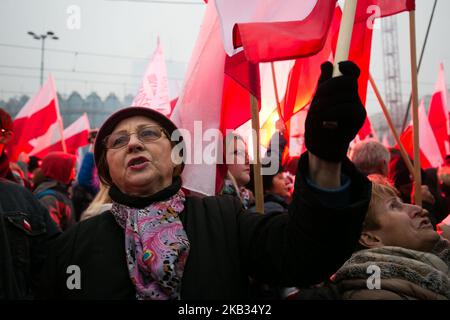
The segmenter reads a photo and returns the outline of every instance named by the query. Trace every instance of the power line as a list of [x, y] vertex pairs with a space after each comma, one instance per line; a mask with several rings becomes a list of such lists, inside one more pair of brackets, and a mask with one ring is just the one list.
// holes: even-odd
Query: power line
[[[135, 85], [139, 83], [137, 82], [133, 83], [127, 82], [119, 82], [101, 81], [91, 80], [75, 79], [59, 78], [56, 80], [71, 82], [92, 83], [104, 84], [121, 85]], [[12, 74], [0, 73], [0, 76], [11, 77], [24, 78], [35, 79], [39, 79], [39, 77], [37, 76], [28, 75]]]
[[[92, 71], [72, 70], [66, 69], [50, 68], [45, 69], [48, 71], [63, 73], [69, 73], [73, 74], [76, 73], [89, 74], [105, 76], [112, 76], [129, 77], [142, 79], [142, 75], [124, 74], [120, 73], [100, 72]], [[0, 65], [0, 68], [16, 69], [23, 70], [38, 70], [40, 69], [36, 67], [26, 66], [18, 66]], [[183, 80], [183, 78], [169, 77], [170, 80], [174, 80], [179, 81]]]
[[[73, 70], [66, 69], [50, 68], [45, 69], [48, 71], [66, 73], [77, 73], [90, 74], [108, 76], [116, 76], [127, 77], [142, 78], [142, 75], [124, 74], [120, 73], [98, 72], [91, 71]], [[0, 65], [0, 68], [16, 69], [27, 70], [38, 70], [40, 69], [36, 67], [24, 66], [16, 66]]]
[[[123, 59], [135, 59], [146, 60], [149, 58], [120, 55], [116, 55], [99, 53], [80, 51], [75, 51], [60, 49], [56, 49], [46, 48], [46, 51], [56, 52], [70, 54], [89, 55], [94, 56], [105, 57]], [[41, 48], [32, 46], [26, 46], [22, 45], [10, 44], [0, 43], [0, 46], [5, 47], [18, 48], [22, 49], [37, 50], [41, 50]]]
[[[83, 55], [102, 57], [122, 59], [148, 60], [150, 57], [141, 57], [122, 55], [117, 55], [101, 53], [82, 51], [70, 50], [58, 49], [46, 48], [46, 51], [64, 53], [66, 54]], [[21, 45], [4, 43], [0, 43], [0, 47], [6, 47], [23, 49], [34, 50], [42, 50], [38, 47]], [[166, 60], [167, 63], [175, 63], [186, 64], [182, 61], [172, 60]]]

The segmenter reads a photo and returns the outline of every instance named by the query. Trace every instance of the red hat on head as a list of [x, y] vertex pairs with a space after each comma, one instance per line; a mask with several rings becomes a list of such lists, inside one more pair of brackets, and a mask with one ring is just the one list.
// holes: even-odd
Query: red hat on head
[[53, 179], [59, 182], [68, 185], [73, 178], [76, 161], [76, 157], [72, 154], [61, 152], [50, 152], [47, 156], [43, 158], [41, 168], [43, 173], [45, 177]]

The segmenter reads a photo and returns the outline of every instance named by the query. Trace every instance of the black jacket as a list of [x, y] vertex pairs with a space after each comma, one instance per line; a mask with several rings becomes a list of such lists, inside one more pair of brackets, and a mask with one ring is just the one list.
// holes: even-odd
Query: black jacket
[[[357, 171], [349, 161], [345, 161], [342, 168], [352, 182], [349, 190], [351, 203], [341, 208], [331, 208], [321, 201], [320, 195], [309, 187], [305, 180], [309, 158], [305, 155], [300, 162], [301, 171], [297, 176], [294, 197], [288, 213], [276, 213], [263, 215], [244, 212], [238, 199], [226, 196], [200, 198], [188, 197], [185, 204], [185, 210], [180, 216], [191, 246], [182, 281], [181, 299], [227, 299], [248, 297], [248, 276], [268, 284], [277, 284], [283, 286], [302, 286], [317, 283], [328, 277], [350, 257], [359, 237], [371, 195], [371, 183]], [[135, 291], [129, 277], [125, 254], [124, 232], [109, 211], [100, 215], [81, 222], [61, 236], [55, 243], [43, 276], [47, 280], [41, 291], [41, 298], [72, 299], [135, 299]], [[67, 269], [71, 264], [80, 267], [81, 289], [68, 289], [66, 283], [69, 276]], [[168, 197], [179, 189], [175, 188], [171, 191], [164, 191]], [[134, 202], [132, 198], [123, 200], [124, 204]]]
[[44, 207], [34, 197], [31, 192], [15, 183], [0, 178], [0, 300], [7, 299], [29, 299], [33, 298], [33, 290], [36, 286], [36, 282], [41, 271], [46, 255], [46, 245], [49, 238], [58, 234], [56, 226], [50, 218], [48, 213]]

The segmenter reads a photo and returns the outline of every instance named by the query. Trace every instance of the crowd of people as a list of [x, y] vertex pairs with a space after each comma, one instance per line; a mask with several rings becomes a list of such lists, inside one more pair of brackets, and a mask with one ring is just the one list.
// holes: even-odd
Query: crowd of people
[[[51, 152], [41, 160], [23, 155], [17, 163], [9, 163], [6, 147], [14, 133], [12, 117], [0, 108], [0, 257], [0, 299], [127, 299], [158, 300], [205, 299], [450, 299], [450, 162], [439, 168], [422, 172], [423, 187], [414, 191], [413, 181], [401, 156], [396, 149], [389, 150], [377, 141], [367, 140], [348, 148], [365, 121], [366, 113], [358, 94], [359, 68], [348, 60], [339, 64], [342, 77], [332, 78], [333, 64], [324, 62], [316, 92], [305, 122], [305, 143], [307, 152], [283, 166], [282, 155], [286, 145], [283, 124], [277, 125], [276, 144], [267, 150], [265, 157], [279, 164], [274, 172], [263, 176], [264, 198], [264, 213], [258, 212], [255, 203], [255, 183], [245, 140], [234, 132], [224, 140], [224, 156], [233, 160], [226, 165], [224, 178], [214, 196], [200, 196], [183, 188], [181, 175], [185, 166], [182, 152], [174, 159], [173, 148], [184, 140], [172, 141], [171, 136], [178, 128], [171, 120], [154, 110], [140, 107], [126, 107], [111, 115], [90, 139], [91, 146], [78, 167], [76, 156], [62, 152]], [[82, 270], [74, 285], [69, 285], [70, 270]], [[413, 195], [419, 191], [423, 199], [423, 207], [415, 205]], [[371, 270], [379, 271], [371, 278]]]

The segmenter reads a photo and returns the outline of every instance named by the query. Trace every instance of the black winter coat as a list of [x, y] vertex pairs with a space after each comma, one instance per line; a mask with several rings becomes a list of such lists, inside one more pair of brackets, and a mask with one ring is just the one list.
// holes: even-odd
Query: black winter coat
[[37, 280], [40, 273], [46, 257], [46, 246], [49, 238], [56, 236], [59, 232], [51, 219], [47, 211], [32, 194], [31, 192], [15, 183], [0, 178], [0, 300], [8, 299], [29, 299], [33, 298], [33, 290], [37, 285]]
[[[321, 282], [337, 270], [351, 255], [359, 237], [371, 195], [371, 183], [360, 174], [347, 159], [343, 164], [343, 171], [352, 181], [349, 191], [350, 203], [345, 207], [333, 208], [324, 203], [318, 193], [310, 188], [305, 179], [308, 168], [308, 158], [306, 154], [301, 159], [295, 187], [294, 197], [288, 213], [261, 214], [244, 212], [238, 199], [227, 196], [221, 196], [201, 198], [187, 197], [184, 210], [180, 217], [190, 242], [191, 248], [182, 279], [181, 299], [231, 299], [248, 297], [248, 276], [262, 282], [284, 286], [303, 286]], [[45, 280], [41, 293], [41, 298], [72, 299], [135, 299], [135, 290], [129, 278], [125, 254], [124, 232], [109, 211], [100, 215], [81, 222], [60, 237], [55, 243], [43, 276]], [[81, 289], [68, 289], [66, 283], [69, 276], [67, 267], [77, 265], [81, 272]], [[154, 196], [150, 201], [161, 201], [178, 191], [179, 185], [175, 184]], [[134, 203], [138, 208], [149, 204], [122, 194], [120, 202], [128, 205]], [[117, 195], [110, 195], [117, 201]]]

